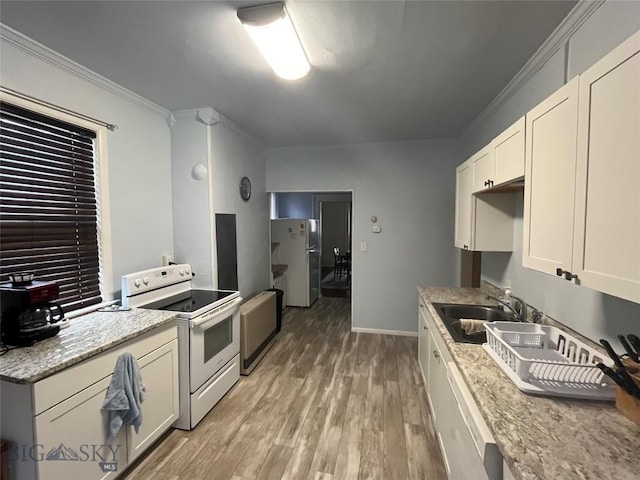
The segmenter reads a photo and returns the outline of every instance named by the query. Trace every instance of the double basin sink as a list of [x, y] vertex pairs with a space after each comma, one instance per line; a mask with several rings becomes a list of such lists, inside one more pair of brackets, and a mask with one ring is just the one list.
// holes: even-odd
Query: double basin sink
[[447, 329], [454, 340], [459, 343], [463, 343], [482, 344], [486, 342], [486, 332], [481, 323], [496, 321], [515, 321], [514, 317], [511, 313], [504, 311], [498, 306], [467, 305], [465, 304], [452, 304], [432, 303], [435, 309]]

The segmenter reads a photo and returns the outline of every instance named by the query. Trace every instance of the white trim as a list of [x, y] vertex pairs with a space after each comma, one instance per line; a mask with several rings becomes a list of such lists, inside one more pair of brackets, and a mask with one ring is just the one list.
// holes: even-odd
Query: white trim
[[403, 331], [380, 329], [376, 329], [357, 327], [352, 327], [351, 331], [355, 333], [366, 333], [399, 336], [414, 337], [418, 337], [418, 332], [407, 331]]
[[96, 169], [96, 197], [98, 205], [97, 232], [98, 241], [100, 292], [104, 302], [108, 302], [114, 298], [113, 270], [109, 191], [109, 175], [107, 147], [107, 138], [109, 133], [106, 127], [95, 123], [89, 120], [69, 114], [40, 103], [0, 90], [0, 100], [81, 127], [96, 133], [95, 145]]
[[135, 93], [96, 73], [15, 30], [1, 23], [0, 24], [0, 39], [36, 58], [71, 74], [96, 86], [149, 109], [166, 117], [170, 112], [166, 109]]
[[532, 77], [540, 70], [559, 49], [564, 47], [577, 30], [582, 26], [606, 0], [580, 0], [521, 69], [491, 102], [471, 123], [465, 130], [462, 136], [475, 127], [487, 117], [499, 109], [512, 97], [527, 84]]
[[215, 211], [214, 193], [215, 191], [214, 184], [214, 180], [215, 164], [213, 138], [212, 131], [213, 125], [206, 125], [206, 135], [207, 161], [209, 173], [208, 178], [208, 204], [209, 211], [208, 215], [210, 243], [210, 259], [211, 285], [213, 289], [218, 289], [218, 274], [217, 251], [216, 209]]

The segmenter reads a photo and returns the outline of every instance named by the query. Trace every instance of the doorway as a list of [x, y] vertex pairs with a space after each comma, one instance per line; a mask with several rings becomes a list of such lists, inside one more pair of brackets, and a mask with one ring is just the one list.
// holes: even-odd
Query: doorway
[[[319, 220], [320, 258], [321, 269], [319, 273], [321, 288], [320, 296], [351, 298], [352, 272], [350, 261], [348, 271], [336, 270], [333, 248], [338, 247], [342, 255], [350, 256], [352, 248], [352, 192], [318, 192], [272, 192], [270, 203], [270, 219], [293, 218], [313, 218]], [[274, 262], [274, 247], [272, 243], [272, 266]]]
[[351, 200], [325, 200], [319, 199], [321, 238], [322, 277], [321, 284], [322, 296], [349, 298], [351, 294], [351, 206]]

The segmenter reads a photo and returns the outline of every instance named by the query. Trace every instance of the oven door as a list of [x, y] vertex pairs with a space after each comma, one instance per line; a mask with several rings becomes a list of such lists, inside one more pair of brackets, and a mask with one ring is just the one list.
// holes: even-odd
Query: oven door
[[239, 339], [240, 321], [239, 306], [242, 301], [240, 297], [226, 304], [189, 321], [190, 365], [190, 392], [194, 392], [209, 379], [239, 352]]

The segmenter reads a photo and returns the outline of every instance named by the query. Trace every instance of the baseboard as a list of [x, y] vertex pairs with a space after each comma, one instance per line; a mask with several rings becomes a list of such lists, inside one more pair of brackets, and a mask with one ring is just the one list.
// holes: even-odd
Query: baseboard
[[357, 333], [367, 333], [389, 335], [399, 336], [418, 337], [418, 332], [404, 331], [391, 330], [381, 329], [376, 329], [356, 327], [352, 327], [350, 331]]

